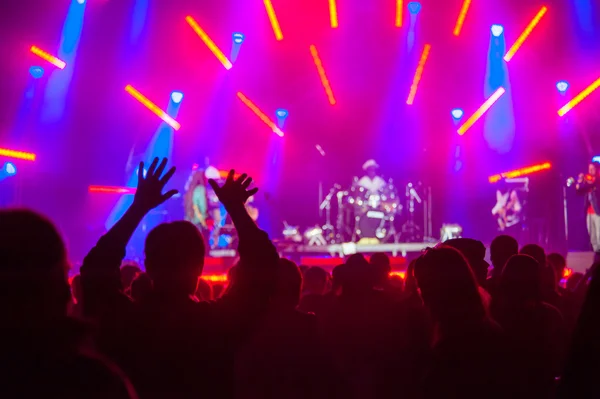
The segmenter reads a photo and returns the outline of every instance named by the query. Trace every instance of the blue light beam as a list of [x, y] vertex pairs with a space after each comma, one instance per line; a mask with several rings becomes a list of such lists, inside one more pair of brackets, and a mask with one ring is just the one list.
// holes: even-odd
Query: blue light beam
[[501, 25], [495, 25], [497, 30], [491, 32], [489, 50], [486, 71], [486, 77], [484, 85], [484, 95], [486, 99], [493, 94], [498, 88], [504, 87], [506, 92], [485, 115], [484, 132], [484, 137], [490, 148], [501, 154], [508, 153], [512, 148], [515, 135], [515, 128], [514, 113], [510, 81], [509, 72], [506, 63], [503, 58], [506, 51], [506, 42], [503, 30], [497, 27]]
[[66, 98], [73, 74], [76, 55], [83, 27], [86, 6], [86, 2], [81, 3], [77, 0], [72, 0], [63, 27], [61, 41], [58, 52], [58, 57], [66, 62], [66, 66], [63, 70], [57, 69], [52, 72], [49, 78], [44, 97], [44, 102], [42, 112], [42, 121], [47, 122], [55, 122], [61, 119], [64, 113]]

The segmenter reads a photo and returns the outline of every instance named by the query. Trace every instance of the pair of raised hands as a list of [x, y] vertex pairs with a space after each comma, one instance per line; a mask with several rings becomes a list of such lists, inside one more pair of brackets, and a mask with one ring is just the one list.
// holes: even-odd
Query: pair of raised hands
[[[160, 205], [178, 193], [178, 190], [170, 190], [165, 193], [162, 192], [165, 186], [175, 173], [176, 168], [172, 167], [164, 174], [168, 160], [164, 158], [159, 162], [159, 158], [155, 158], [146, 172], [144, 174], [144, 163], [141, 162], [138, 169], [138, 183], [136, 193], [134, 197], [133, 206], [145, 213], [146, 213]], [[256, 194], [258, 188], [249, 189], [253, 179], [245, 174], [243, 174], [234, 180], [235, 171], [231, 169], [223, 186], [219, 186], [216, 181], [210, 179], [209, 183], [215, 192], [217, 196], [226, 208], [239, 204], [243, 205], [252, 196]]]

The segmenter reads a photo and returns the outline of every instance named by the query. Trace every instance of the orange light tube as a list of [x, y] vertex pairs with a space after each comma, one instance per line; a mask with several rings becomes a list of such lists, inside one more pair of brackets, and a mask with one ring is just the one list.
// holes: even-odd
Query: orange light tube
[[[204, 275], [204, 274], [200, 276], [200, 278], [206, 281], [217, 283], [227, 282], [228, 280], [227, 274], [210, 274]], [[390, 278], [391, 277], [397, 276], [403, 279], [406, 277], [406, 272], [402, 271], [393, 271], [389, 273]]]
[[425, 44], [421, 57], [416, 70], [410, 90], [408, 98], [406, 103], [409, 105], [413, 104], [417, 92], [418, 86], [422, 76], [425, 65], [429, 55], [431, 46], [429, 44]]
[[4, 157], [17, 159], [29, 161], [35, 161], [36, 159], [36, 154], [21, 151], [3, 148], [0, 148], [0, 156]]
[[273, 132], [279, 136], [283, 138], [284, 134], [274, 122], [270, 120], [268, 116], [263, 112], [249, 99], [242, 93], [238, 91], [237, 95], [240, 100], [262, 120], [265, 124], [271, 128]]
[[571, 100], [568, 103], [558, 110], [558, 115], [562, 117], [587, 97], [593, 92], [600, 87], [600, 78], [599, 78], [584, 90]]
[[228, 71], [232, 68], [232, 63], [224, 54], [220, 49], [208, 35], [198, 24], [193, 17], [187, 15], [186, 21], [194, 31], [200, 38], [209, 49]]
[[156, 105], [142, 94], [130, 85], [126, 85], [125, 89], [128, 93], [155, 114], [176, 131], [180, 129], [180, 124], [174, 119]]
[[116, 194], [135, 194], [137, 188], [128, 187], [106, 186], [102, 186], [92, 185], [87, 188], [90, 193], [95, 193]]
[[459, 127], [458, 131], [457, 131], [459, 135], [463, 135], [478, 121], [505, 92], [505, 88], [501, 87], [495, 91], [480, 107], [463, 125]]
[[402, 27], [403, 21], [403, 9], [404, 5], [403, 4], [403, 0], [396, 0], [396, 7], [395, 22], [395, 26], [398, 27]]
[[471, 3], [471, 0], [464, 0], [458, 17], [453, 32], [454, 36], [459, 36], [461, 32], [467, 14]]
[[331, 105], [335, 105], [336, 101], [328, 79], [323, 66], [317, 50], [315, 45], [310, 45], [310, 51], [312, 56], [320, 78], [323, 86], [325, 90], [328, 100]]
[[329, 0], [330, 21], [331, 27], [334, 28], [338, 28], [338, 20], [337, 7], [336, 0]]
[[66, 62], [48, 53], [36, 46], [31, 46], [30, 51], [34, 54], [62, 70], [66, 67]]
[[490, 183], [495, 183], [503, 179], [509, 179], [526, 176], [540, 171], [547, 170], [551, 169], [551, 162], [545, 162], [543, 163], [534, 165], [502, 173], [490, 176], [488, 179]]
[[508, 62], [513, 58], [516, 53], [521, 47], [525, 41], [529, 36], [549, 9], [544, 5], [540, 10], [527, 26], [525, 29], [510, 48], [504, 57], [504, 61]]
[[270, 22], [274, 33], [277, 41], [281, 41], [283, 38], [283, 36], [281, 28], [273, 7], [271, 0], [264, 0], [265, 9], [266, 9], [268, 16]]

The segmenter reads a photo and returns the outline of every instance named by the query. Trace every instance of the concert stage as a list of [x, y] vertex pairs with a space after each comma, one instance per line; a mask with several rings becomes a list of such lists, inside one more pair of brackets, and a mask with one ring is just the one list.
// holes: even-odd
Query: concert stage
[[367, 254], [378, 253], [387, 253], [395, 257], [399, 255], [406, 257], [408, 253], [418, 253], [427, 248], [435, 245], [435, 242], [399, 243], [365, 244], [354, 243], [347, 243], [313, 246], [293, 244], [278, 244], [278, 251], [284, 256], [288, 257], [315, 255], [325, 255], [341, 257], [348, 256], [357, 253]]
[[[319, 266], [330, 272], [336, 266], [345, 262], [344, 257], [357, 253], [368, 255], [376, 253], [386, 253], [390, 255], [390, 261], [393, 273], [402, 275], [408, 266], [407, 259], [411, 253], [416, 256], [423, 250], [436, 244], [435, 242], [400, 243], [376, 244], [367, 244], [349, 243], [312, 246], [296, 243], [286, 243], [278, 242], [277, 248], [281, 256], [292, 260], [303, 266]], [[237, 251], [230, 249], [220, 249], [218, 250], [211, 250], [205, 262], [204, 275], [220, 281], [225, 278], [226, 271], [234, 265], [237, 259]]]

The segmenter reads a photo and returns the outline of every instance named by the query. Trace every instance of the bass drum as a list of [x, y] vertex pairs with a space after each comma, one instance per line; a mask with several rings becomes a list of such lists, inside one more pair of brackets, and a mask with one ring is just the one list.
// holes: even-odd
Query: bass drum
[[356, 224], [356, 240], [371, 239], [384, 240], [388, 235], [388, 227], [387, 229], [388, 222], [383, 211], [370, 210], [357, 217]]
[[390, 181], [384, 188], [381, 193], [381, 207], [388, 217], [396, 215], [400, 213], [402, 209], [401, 202], [396, 188], [390, 179]]

